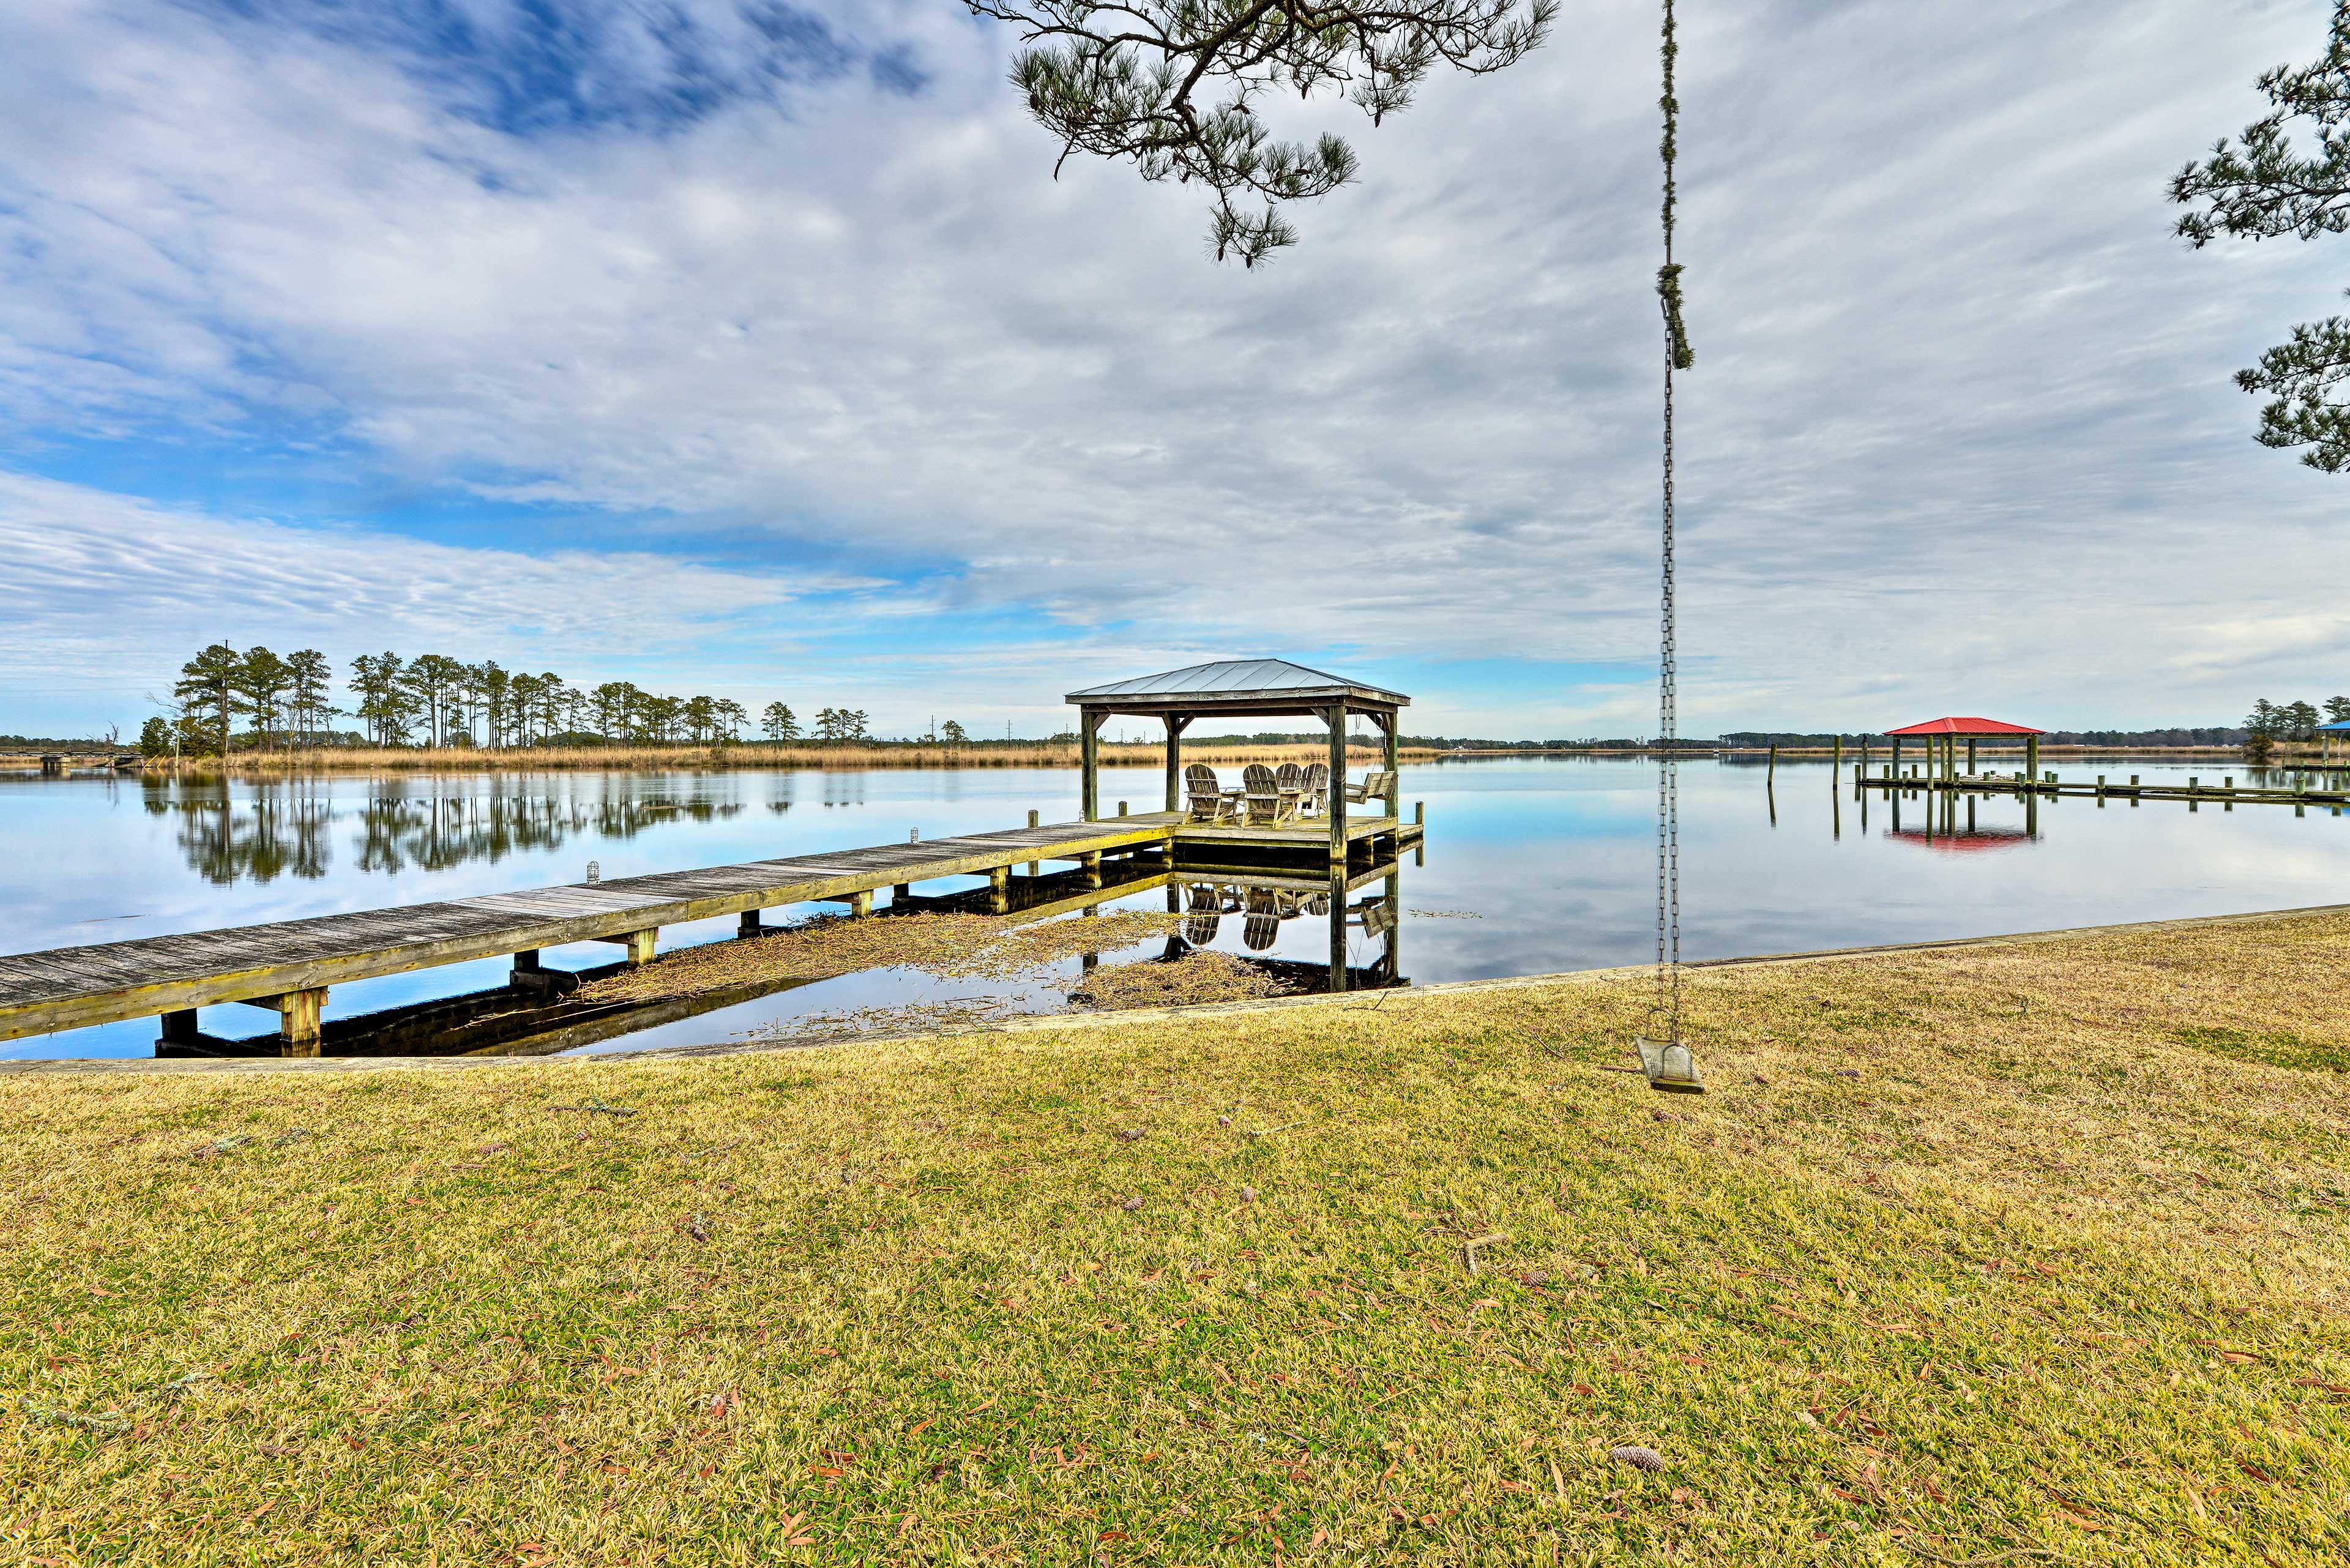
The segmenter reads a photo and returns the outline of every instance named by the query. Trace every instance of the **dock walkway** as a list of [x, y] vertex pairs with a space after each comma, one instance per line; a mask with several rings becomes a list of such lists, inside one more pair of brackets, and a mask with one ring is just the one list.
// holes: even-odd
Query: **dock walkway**
[[[165, 1041], [194, 1039], [198, 1007], [246, 1002], [280, 1012], [282, 1045], [291, 1054], [317, 1054], [320, 1011], [330, 987], [376, 977], [513, 954], [517, 985], [531, 984], [542, 949], [593, 940], [623, 945], [631, 962], [650, 961], [661, 927], [735, 915], [754, 932], [765, 908], [838, 900], [865, 914], [876, 890], [952, 877], [984, 875], [1001, 890], [1016, 864], [1075, 860], [1097, 877], [1103, 856], [1190, 846], [1327, 853], [1336, 871], [1338, 842], [1320, 822], [1255, 829], [1188, 823], [1181, 813], [1154, 813], [845, 850], [201, 932], [0, 956], [0, 1040], [160, 1014]], [[1344, 821], [1347, 848], [1384, 837], [1393, 846], [1419, 840], [1421, 826], [1385, 816]]]

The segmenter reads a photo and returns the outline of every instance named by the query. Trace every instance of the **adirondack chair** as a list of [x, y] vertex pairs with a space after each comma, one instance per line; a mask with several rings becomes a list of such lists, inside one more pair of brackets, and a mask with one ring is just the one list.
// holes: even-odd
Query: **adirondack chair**
[[1393, 791], [1396, 774], [1389, 770], [1369, 770], [1360, 784], [1348, 784], [1344, 786], [1344, 798], [1350, 803], [1367, 803], [1373, 800], [1388, 803]]
[[1188, 916], [1182, 926], [1182, 935], [1194, 948], [1204, 948], [1212, 944], [1219, 931], [1223, 900], [1221, 889], [1206, 884], [1193, 884], [1188, 889]]
[[1295, 816], [1299, 795], [1297, 789], [1283, 789], [1274, 769], [1262, 763], [1250, 763], [1243, 771], [1243, 800], [1247, 822], [1252, 826], [1278, 825]]
[[1294, 763], [1279, 764], [1275, 771], [1276, 786], [1284, 792], [1295, 792], [1303, 800], [1305, 792], [1304, 769], [1301, 765]]
[[1238, 804], [1232, 793], [1224, 791], [1213, 768], [1203, 763], [1192, 763], [1186, 767], [1184, 774], [1189, 819], [1197, 822], [1217, 822], [1235, 812]]
[[1249, 950], [1262, 951], [1271, 949], [1277, 940], [1282, 918], [1274, 891], [1266, 889], [1252, 889], [1248, 895], [1247, 910], [1243, 929], [1243, 943]]
[[1322, 813], [1327, 810], [1330, 773], [1327, 764], [1317, 763], [1307, 765], [1304, 770], [1302, 806], [1306, 812]]

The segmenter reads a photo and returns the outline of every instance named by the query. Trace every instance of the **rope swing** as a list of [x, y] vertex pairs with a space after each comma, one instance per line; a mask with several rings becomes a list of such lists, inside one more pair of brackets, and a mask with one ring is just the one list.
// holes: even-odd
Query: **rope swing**
[[1661, 134], [1663, 263], [1656, 279], [1665, 328], [1662, 435], [1661, 580], [1659, 747], [1657, 965], [1646, 1033], [1634, 1043], [1649, 1086], [1666, 1092], [1703, 1093], [1701, 1075], [1681, 1034], [1682, 974], [1679, 956], [1674, 515], [1674, 375], [1695, 363], [1682, 317], [1681, 265], [1672, 259], [1677, 200], [1675, 171], [1679, 107], [1674, 87], [1677, 47], [1673, 2], [1663, 0], [1661, 46]]

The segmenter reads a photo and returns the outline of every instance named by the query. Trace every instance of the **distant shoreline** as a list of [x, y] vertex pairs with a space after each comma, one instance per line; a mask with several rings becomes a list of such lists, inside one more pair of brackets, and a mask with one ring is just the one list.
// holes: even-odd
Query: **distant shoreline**
[[[121, 773], [252, 777], [327, 773], [457, 774], [583, 771], [858, 771], [1079, 768], [1079, 746], [1073, 741], [946, 744], [738, 742], [721, 746], [599, 746], [507, 748], [309, 748], [185, 759], [136, 757], [126, 750], [88, 745], [55, 748], [70, 771], [87, 772], [120, 759]], [[1662, 756], [1659, 747], [1447, 747], [1405, 746], [1399, 759], [1411, 763], [1543, 757], [1621, 758]], [[1327, 747], [1319, 742], [1264, 743], [1201, 742], [1184, 746], [1182, 760], [1219, 767], [1326, 762]], [[2236, 746], [2102, 746], [2043, 744], [2042, 758], [2120, 757], [2242, 760]], [[1161, 743], [1104, 742], [1100, 759], [1103, 768], [1163, 767]], [[1773, 747], [1688, 745], [1676, 752], [1684, 760], [1762, 761], [1773, 754]], [[1349, 768], [1377, 767], [1384, 755], [1377, 740], [1355, 736], [1347, 748]], [[38, 774], [44, 752], [0, 752], [0, 774]], [[2310, 766], [2323, 762], [2316, 747], [2281, 746], [2270, 767]], [[1782, 747], [1775, 756], [1792, 762], [1828, 760], [1838, 755], [1831, 747]], [[1981, 754], [2022, 756], [2022, 746], [1981, 744]], [[1871, 744], [1869, 760], [1892, 759], [1889, 746]], [[1841, 756], [1856, 763], [1863, 754], [1856, 745], [1844, 747]]]
[[[121, 770], [127, 773], [198, 775], [279, 776], [324, 773], [529, 773], [563, 771], [860, 771], [1038, 768], [1077, 770], [1080, 748], [1074, 742], [968, 742], [955, 745], [745, 742], [718, 746], [608, 746], [504, 748], [307, 748], [200, 758], [135, 758]], [[1182, 761], [1222, 767], [1327, 762], [1328, 747], [1320, 743], [1263, 744], [1201, 742], [1183, 746]], [[1164, 747], [1158, 742], [1104, 742], [1099, 749], [1102, 767], [1164, 767]], [[99, 747], [59, 752], [70, 768], [88, 770], [132, 753]], [[1350, 768], [1378, 767], [1384, 753], [1378, 740], [1355, 739], [1347, 751]], [[42, 753], [0, 753], [0, 773], [38, 773]], [[1405, 761], [1426, 761], [1441, 754], [1430, 748], [1407, 748], [1398, 753]]]

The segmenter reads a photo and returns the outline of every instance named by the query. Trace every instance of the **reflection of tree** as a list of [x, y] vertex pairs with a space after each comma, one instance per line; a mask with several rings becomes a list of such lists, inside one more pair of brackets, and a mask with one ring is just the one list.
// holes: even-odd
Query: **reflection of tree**
[[142, 785], [142, 807], [151, 815], [176, 814], [180, 819], [176, 843], [191, 867], [215, 887], [247, 881], [267, 884], [284, 874], [311, 880], [325, 877], [329, 863], [328, 829], [333, 818], [332, 806], [314, 781], [299, 779], [258, 785], [241, 802], [224, 781], [182, 781], [173, 787], [158, 779]]
[[741, 804], [678, 799], [658, 790], [640, 793], [627, 787], [591, 802], [530, 789], [509, 790], [503, 780], [492, 781], [485, 794], [460, 785], [383, 780], [359, 811], [359, 867], [365, 871], [390, 875], [411, 867], [430, 871], [477, 861], [495, 863], [513, 854], [553, 850], [582, 833], [606, 839], [628, 839], [656, 825], [681, 819], [702, 823], [732, 817], [743, 810]]
[[[556, 849], [577, 836], [625, 840], [660, 824], [681, 820], [705, 823], [735, 817], [745, 809], [740, 801], [679, 797], [658, 781], [609, 780], [599, 793], [577, 788], [584, 781], [425, 780], [392, 778], [372, 781], [369, 795], [357, 806], [356, 869], [363, 874], [391, 875], [411, 868], [432, 870]], [[177, 843], [191, 867], [216, 886], [270, 881], [284, 874], [314, 879], [326, 875], [330, 859], [328, 829], [336, 815], [323, 780], [299, 777], [234, 788], [223, 780], [142, 779], [141, 806], [149, 815], [179, 818]]]

